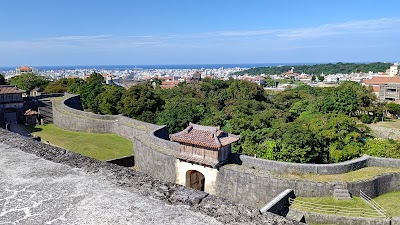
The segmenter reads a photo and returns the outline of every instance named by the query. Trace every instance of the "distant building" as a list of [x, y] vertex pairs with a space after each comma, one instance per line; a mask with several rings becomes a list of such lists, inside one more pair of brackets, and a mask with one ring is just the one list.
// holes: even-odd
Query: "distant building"
[[178, 85], [181, 82], [178, 80], [164, 80], [160, 86], [160, 87], [165, 89], [166, 88], [172, 88]]
[[241, 80], [245, 80], [250, 82], [255, 83], [261, 86], [264, 86], [265, 84], [265, 78], [260, 76], [243, 76], [238, 78]]
[[192, 77], [191, 81], [194, 82], [200, 82], [201, 80], [201, 73], [197, 71], [198, 72], [195, 72], [192, 76]]
[[14, 86], [10, 85], [0, 85], [0, 124], [11, 123], [19, 123], [23, 122], [24, 112], [23, 106], [24, 106], [22, 94], [26, 92], [25, 91]]
[[26, 66], [22, 66], [17, 68], [16, 69], [16, 75], [20, 75], [28, 73], [37, 73], [38, 71], [38, 70], [33, 68], [33, 67]]
[[373, 91], [377, 97], [381, 102], [385, 101], [390, 102], [400, 103], [400, 77], [398, 76], [391, 77], [385, 76], [387, 77], [375, 76], [377, 77], [372, 77], [372, 79], [365, 79], [363, 80], [363, 84], [368, 87], [372, 87]]
[[389, 76], [397, 76], [399, 75], [398, 64], [396, 64], [392, 65], [389, 69]]

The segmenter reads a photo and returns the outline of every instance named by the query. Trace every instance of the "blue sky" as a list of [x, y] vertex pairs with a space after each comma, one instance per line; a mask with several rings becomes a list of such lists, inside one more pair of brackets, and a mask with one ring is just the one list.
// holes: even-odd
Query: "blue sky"
[[103, 0], [2, 0], [0, 7], [0, 66], [35, 65], [130, 65], [157, 64], [250, 63], [327, 62], [366, 62], [379, 61], [400, 62], [400, 1], [396, 0], [290, 0], [204, 0], [200, 1], [180, 0]]

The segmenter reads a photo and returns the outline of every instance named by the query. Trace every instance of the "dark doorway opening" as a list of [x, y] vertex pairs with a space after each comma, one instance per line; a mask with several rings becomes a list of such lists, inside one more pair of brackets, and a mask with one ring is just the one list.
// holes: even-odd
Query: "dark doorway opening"
[[195, 170], [188, 170], [186, 174], [186, 186], [191, 188], [203, 191], [205, 190], [205, 179], [204, 175], [200, 172]]

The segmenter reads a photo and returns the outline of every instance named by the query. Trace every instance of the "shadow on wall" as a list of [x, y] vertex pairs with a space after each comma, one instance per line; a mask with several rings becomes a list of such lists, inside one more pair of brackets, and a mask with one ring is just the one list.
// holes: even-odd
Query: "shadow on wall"
[[129, 157], [125, 157], [111, 160], [107, 161], [107, 162], [121, 166], [126, 167], [134, 167], [135, 163], [134, 158], [134, 156], [127, 156]]

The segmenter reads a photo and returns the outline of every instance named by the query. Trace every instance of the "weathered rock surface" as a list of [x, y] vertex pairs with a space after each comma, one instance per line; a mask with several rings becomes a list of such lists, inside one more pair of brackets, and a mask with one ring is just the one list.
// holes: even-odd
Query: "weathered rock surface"
[[0, 224], [298, 224], [298, 222], [288, 220], [273, 214], [261, 215], [257, 209], [238, 204], [206, 193], [156, 179], [138, 171], [99, 161], [35, 141], [0, 129]]

